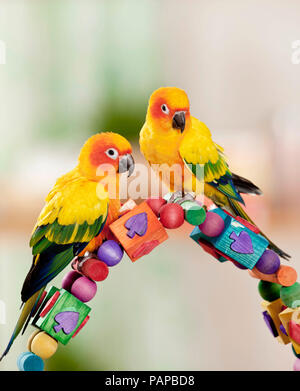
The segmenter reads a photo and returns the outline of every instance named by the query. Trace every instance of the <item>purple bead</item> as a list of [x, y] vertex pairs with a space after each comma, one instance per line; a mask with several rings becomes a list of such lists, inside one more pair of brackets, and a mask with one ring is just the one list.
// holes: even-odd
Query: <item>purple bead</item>
[[300, 359], [298, 358], [297, 358], [294, 363], [293, 368], [294, 371], [300, 371]]
[[255, 265], [258, 270], [262, 273], [267, 274], [272, 274], [276, 273], [280, 266], [280, 261], [279, 256], [272, 250], [267, 250], [269, 249], [265, 250], [261, 257]]
[[70, 291], [72, 285], [76, 280], [82, 276], [81, 274], [75, 271], [70, 271], [63, 277], [62, 282], [62, 288], [68, 291]]
[[83, 302], [87, 302], [91, 300], [95, 295], [97, 291], [97, 286], [95, 282], [84, 276], [79, 277], [81, 278], [76, 279], [76, 281], [72, 284], [71, 289], [71, 293], [81, 301]]
[[221, 216], [220, 217], [217, 213], [211, 212], [207, 212], [206, 215], [205, 221], [201, 224], [199, 226], [200, 229], [203, 234], [209, 237], [215, 237], [220, 235], [223, 231], [225, 227], [225, 225], [224, 221]]
[[114, 266], [120, 262], [123, 256], [123, 250], [118, 243], [113, 240], [107, 240], [100, 246], [98, 250], [97, 255], [99, 259], [107, 264], [107, 266]]

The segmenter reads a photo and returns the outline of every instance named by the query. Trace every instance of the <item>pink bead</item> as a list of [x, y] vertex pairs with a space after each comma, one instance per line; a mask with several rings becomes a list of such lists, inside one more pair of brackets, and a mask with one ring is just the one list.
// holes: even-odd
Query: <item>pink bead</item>
[[300, 359], [298, 358], [297, 358], [294, 363], [293, 366], [293, 370], [296, 371], [300, 371]]
[[224, 221], [221, 216], [220, 217], [217, 213], [211, 212], [207, 212], [205, 221], [201, 224], [199, 226], [200, 229], [203, 234], [209, 237], [215, 237], [220, 235], [223, 231], [225, 227], [225, 225]]
[[75, 280], [71, 287], [71, 293], [81, 301], [83, 302], [87, 302], [91, 300], [95, 295], [97, 291], [97, 285], [95, 282], [84, 276], [81, 277]]
[[70, 291], [72, 285], [76, 280], [82, 276], [81, 274], [76, 271], [72, 271], [74, 270], [70, 271], [63, 277], [62, 282], [62, 288], [68, 291]]

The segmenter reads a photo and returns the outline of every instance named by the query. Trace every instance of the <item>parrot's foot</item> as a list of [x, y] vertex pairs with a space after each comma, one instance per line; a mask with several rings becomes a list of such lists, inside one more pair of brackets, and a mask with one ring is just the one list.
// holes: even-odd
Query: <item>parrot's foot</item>
[[191, 192], [185, 193], [184, 192], [179, 190], [173, 193], [169, 193], [167, 199], [166, 199], [168, 203], [175, 203], [181, 204], [186, 201], [194, 201], [196, 197], [196, 194]]

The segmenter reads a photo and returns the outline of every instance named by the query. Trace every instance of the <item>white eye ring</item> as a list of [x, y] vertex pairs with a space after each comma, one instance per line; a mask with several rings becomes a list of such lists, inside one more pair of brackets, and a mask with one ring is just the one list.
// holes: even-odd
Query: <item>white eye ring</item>
[[118, 151], [114, 148], [110, 148], [105, 151], [105, 152], [108, 157], [114, 160], [117, 159], [117, 158], [119, 155]]
[[169, 113], [169, 109], [166, 104], [162, 104], [161, 107], [161, 109], [163, 113], [168, 115]]

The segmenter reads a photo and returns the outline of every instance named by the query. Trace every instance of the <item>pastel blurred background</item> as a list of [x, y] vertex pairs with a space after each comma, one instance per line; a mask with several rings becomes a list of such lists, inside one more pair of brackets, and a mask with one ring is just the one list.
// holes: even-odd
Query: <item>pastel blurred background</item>
[[[0, 298], [6, 304], [6, 325], [0, 324], [0, 347], [2, 352], [14, 326], [20, 304], [20, 289], [31, 262], [31, 252], [28, 245], [31, 232], [46, 195], [56, 178], [74, 166], [81, 146], [88, 136], [102, 130], [115, 130], [128, 137], [135, 147], [136, 160], [142, 162], [137, 143], [138, 133], [143, 123], [149, 94], [159, 86], [174, 85], [185, 89], [190, 97], [192, 114], [205, 122], [211, 130], [215, 141], [224, 146], [232, 170], [254, 181], [265, 192], [262, 197], [247, 197], [247, 209], [256, 222], [275, 242], [292, 255], [292, 265], [300, 273], [299, 207], [300, 87], [300, 66], [292, 63], [292, 42], [300, 39], [300, 3], [280, 0], [188, 0], [119, 0], [61, 0], [27, 1], [7, 0], [0, 3], [0, 40], [6, 44], [6, 65], [0, 65]], [[220, 264], [202, 251], [188, 236], [193, 227], [186, 225], [175, 232], [170, 232], [170, 239], [147, 256], [132, 264], [127, 256], [112, 270], [108, 279], [98, 287], [98, 293], [91, 303], [91, 319], [85, 329], [65, 347], [61, 346], [58, 351], [47, 363], [47, 370], [291, 370], [294, 359], [290, 345], [282, 346], [274, 340], [263, 322], [256, 280], [250, 278], [247, 273], [228, 264]], [[1, 363], [0, 370], [16, 370], [16, 356], [25, 349], [30, 327], [24, 337], [18, 339], [7, 358]], [[59, 287], [62, 275], [53, 282]]]

